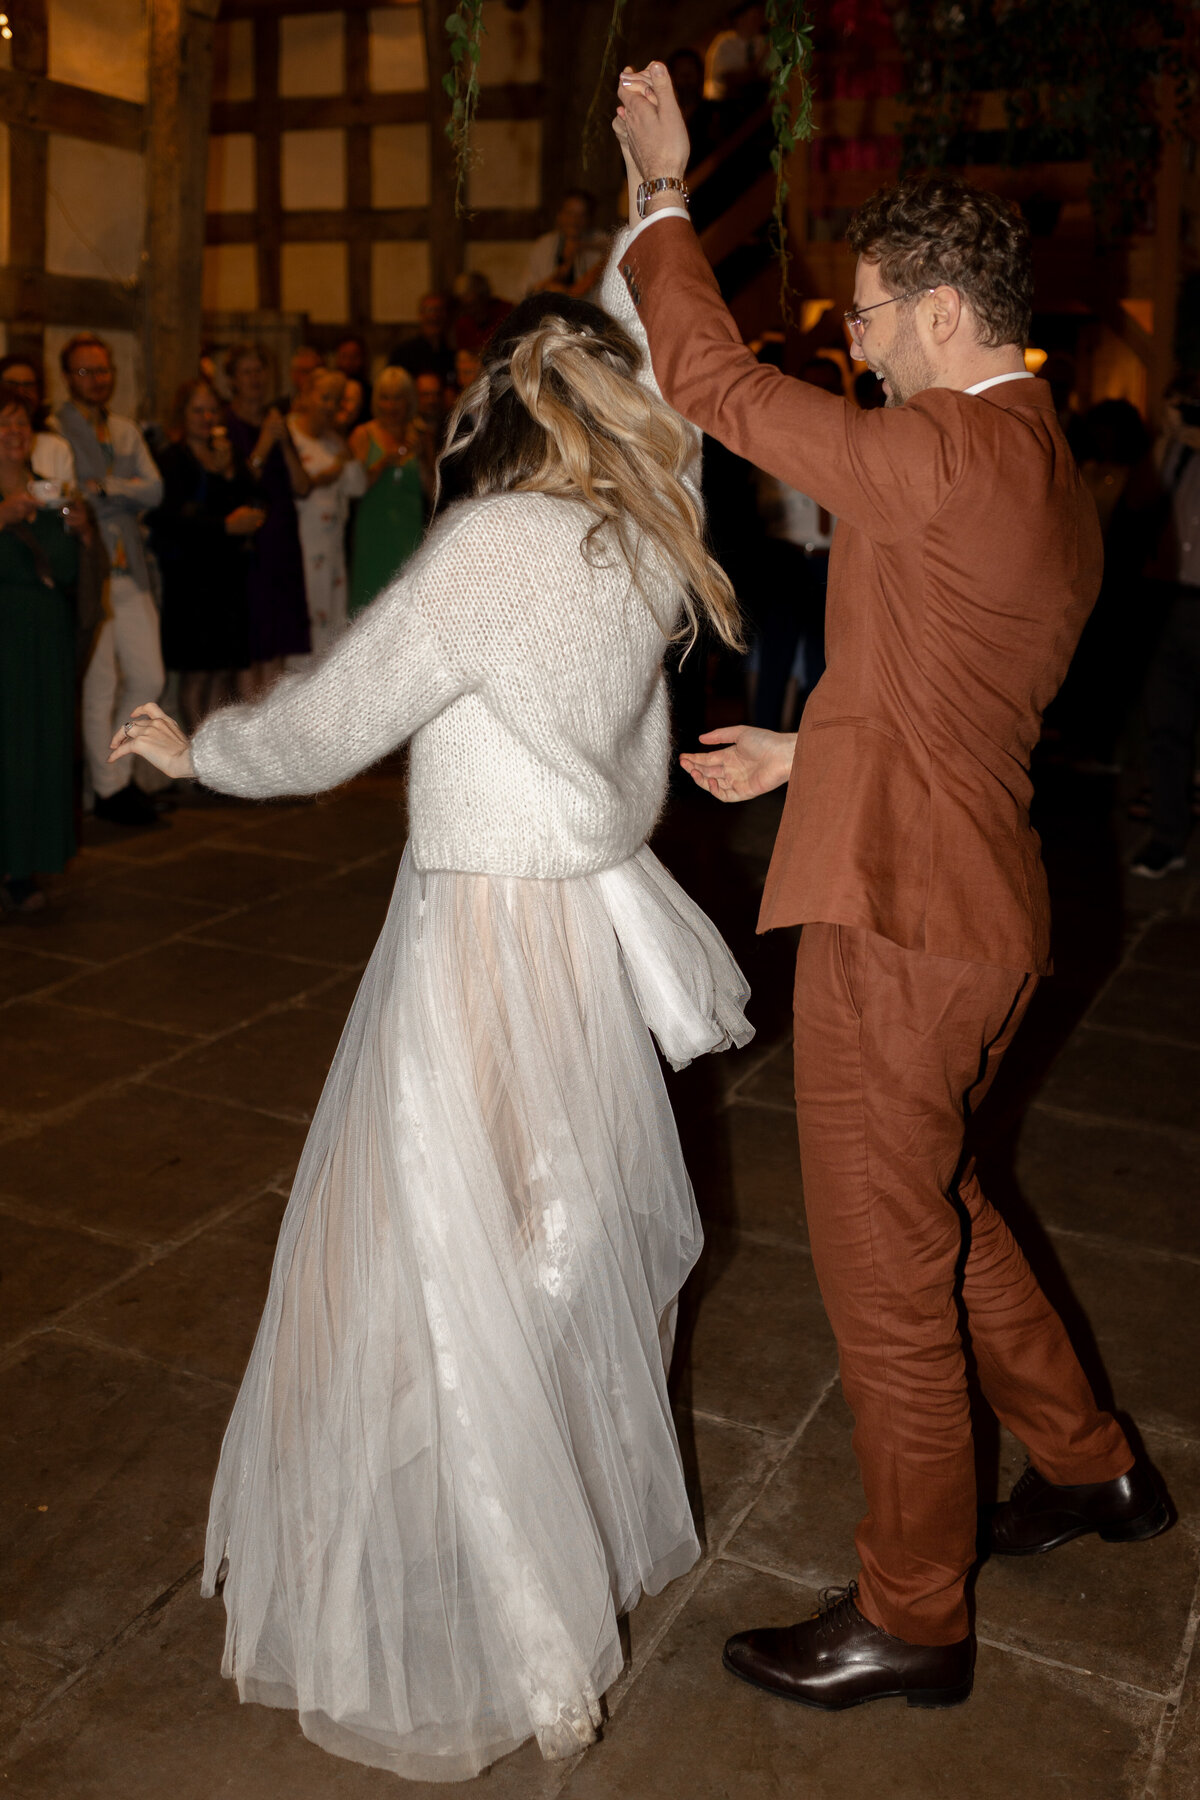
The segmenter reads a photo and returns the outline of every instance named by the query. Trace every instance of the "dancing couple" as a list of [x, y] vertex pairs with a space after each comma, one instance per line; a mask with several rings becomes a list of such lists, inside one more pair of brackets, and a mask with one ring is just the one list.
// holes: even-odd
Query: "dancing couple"
[[803, 924], [796, 988], [796, 1081], [803, 1176], [815, 1267], [836, 1333], [869, 1510], [858, 1536], [859, 1578], [814, 1619], [731, 1639], [726, 1667], [773, 1693], [830, 1708], [890, 1695], [942, 1706], [970, 1693], [973, 1646], [963, 1588], [976, 1548], [974, 1478], [958, 1289], [987, 1398], [1030, 1448], [1032, 1465], [994, 1521], [994, 1549], [1029, 1554], [1093, 1529], [1113, 1539], [1151, 1536], [1168, 1522], [1165, 1501], [1112, 1418], [1098, 1410], [1062, 1327], [962, 1157], [965, 1120], [993, 1076], [1047, 961], [1047, 893], [1029, 817], [1029, 752], [1099, 584], [1099, 532], [1042, 385], [1023, 374], [1030, 272], [1024, 230], [995, 199], [953, 182], [901, 187], [856, 218], [855, 352], [884, 379], [889, 408], [869, 414], [753, 362], [724, 307], [685, 213], [688, 138], [663, 68], [623, 76], [616, 126], [640, 223], [619, 237], [597, 298], [537, 295], [509, 314], [453, 419], [440, 471], [443, 505], [421, 552], [316, 670], [209, 718], [190, 742], [156, 706], [139, 707], [112, 747], [243, 797], [311, 793], [339, 784], [409, 738], [411, 831], [388, 916], [331, 1068], [285, 1215], [263, 1321], [222, 1451], [209, 1528], [203, 1591], [223, 1590], [228, 1622], [224, 1667], [244, 1698], [296, 1709], [305, 1733], [332, 1751], [421, 1780], [463, 1780], [534, 1734], [547, 1757], [571, 1755], [595, 1737], [603, 1692], [621, 1668], [618, 1615], [692, 1566], [698, 1553], [665, 1386], [677, 1295], [700, 1250], [700, 1226], [649, 1032], [673, 1064], [748, 1039], [745, 984], [716, 932], [645, 847], [665, 791], [670, 747], [660, 659], [670, 637], [703, 624], [738, 642], [733, 594], [704, 549], [696, 486], [699, 426], [838, 514], [829, 605], [829, 665], [795, 738], [739, 727], [711, 734], [683, 766], [725, 801], [789, 784], [761, 925]]

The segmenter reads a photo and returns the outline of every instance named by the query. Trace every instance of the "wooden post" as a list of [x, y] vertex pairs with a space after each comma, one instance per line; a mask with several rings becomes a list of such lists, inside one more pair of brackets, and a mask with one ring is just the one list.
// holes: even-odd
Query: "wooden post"
[[[367, 123], [355, 123], [346, 129], [347, 209], [358, 215], [368, 212], [372, 205], [371, 128]], [[346, 95], [349, 102], [362, 109], [369, 96], [369, 14], [364, 11], [346, 11], [344, 15], [346, 40]], [[372, 318], [372, 267], [373, 245], [368, 237], [354, 233], [348, 243], [348, 301], [350, 321], [357, 327], [365, 326]]]
[[177, 386], [197, 372], [201, 337], [203, 257], [208, 138], [213, 56], [213, 23], [220, 0], [151, 0], [149, 33], [147, 171], [145, 382], [148, 415], [159, 420], [166, 418]]
[[1164, 393], [1174, 374], [1175, 341], [1180, 275], [1180, 247], [1183, 223], [1182, 210], [1183, 147], [1175, 125], [1173, 97], [1164, 78], [1161, 115], [1165, 139], [1156, 185], [1153, 292], [1153, 337], [1148, 374], [1148, 409], [1153, 427], [1161, 425]]
[[[13, 123], [9, 128], [9, 208], [10, 230], [9, 261], [12, 268], [28, 276], [43, 271], [45, 263], [48, 136], [44, 129]], [[48, 64], [48, 44], [45, 0], [35, 0], [22, 7], [12, 45], [13, 72], [44, 77]], [[9, 352], [31, 355], [40, 367], [43, 355], [43, 326], [32, 281], [26, 280], [18, 290], [14, 311], [8, 323], [7, 338]]]
[[445, 21], [448, 10], [446, 0], [421, 0], [426, 52], [429, 101], [430, 163], [430, 277], [433, 290], [449, 293], [464, 264], [465, 240], [464, 220], [454, 215], [455, 152], [444, 131], [451, 114], [450, 100], [443, 88], [443, 79], [452, 67]]

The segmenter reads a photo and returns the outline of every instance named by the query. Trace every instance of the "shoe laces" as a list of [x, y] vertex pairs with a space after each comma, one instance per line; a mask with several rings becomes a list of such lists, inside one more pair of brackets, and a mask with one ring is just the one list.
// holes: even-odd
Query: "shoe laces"
[[818, 1635], [824, 1635], [847, 1623], [855, 1622], [860, 1616], [854, 1603], [858, 1592], [858, 1581], [852, 1581], [843, 1587], [828, 1586], [819, 1591], [817, 1610], [811, 1616], [818, 1621]]

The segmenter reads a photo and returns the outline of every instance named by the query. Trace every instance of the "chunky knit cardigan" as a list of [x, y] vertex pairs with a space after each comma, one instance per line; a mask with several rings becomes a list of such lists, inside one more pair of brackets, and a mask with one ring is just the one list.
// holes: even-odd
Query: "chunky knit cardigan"
[[[594, 518], [581, 502], [526, 491], [458, 502], [433, 528], [415, 559], [357, 620], [313, 673], [282, 680], [261, 702], [223, 708], [202, 725], [192, 743], [197, 777], [211, 789], [256, 798], [320, 792], [348, 780], [411, 737], [410, 849], [417, 868], [542, 878], [571, 877], [612, 867], [632, 855], [650, 833], [664, 796], [669, 760], [669, 720], [661, 666], [666, 637], [679, 617], [681, 589], [661, 557], [642, 547], [638, 588], [606, 527], [585, 555], [581, 544]], [[642, 381], [657, 393], [639, 323], [613, 256], [599, 300], [643, 346]], [[688, 482], [695, 494], [699, 436]]]

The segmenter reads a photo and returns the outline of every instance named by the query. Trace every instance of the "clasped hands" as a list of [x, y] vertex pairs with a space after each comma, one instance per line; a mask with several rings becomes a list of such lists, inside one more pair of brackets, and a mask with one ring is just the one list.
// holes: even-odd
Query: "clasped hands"
[[111, 764], [126, 756], [139, 754], [165, 774], [176, 780], [194, 776], [190, 739], [160, 706], [154, 703], [147, 703], [134, 709], [129, 719], [113, 736], [107, 761]]

